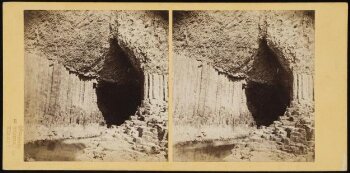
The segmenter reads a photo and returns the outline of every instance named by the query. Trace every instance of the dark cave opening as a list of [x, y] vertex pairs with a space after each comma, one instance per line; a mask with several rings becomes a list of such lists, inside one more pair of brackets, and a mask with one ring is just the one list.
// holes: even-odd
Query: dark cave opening
[[250, 78], [247, 82], [246, 93], [248, 108], [251, 112], [257, 126], [261, 126], [262, 125], [267, 126], [273, 123], [273, 121], [278, 120], [278, 117], [283, 115], [286, 110], [286, 108], [290, 105], [292, 88], [292, 77], [290, 73], [281, 65], [281, 60], [277, 56], [268, 46], [265, 40], [263, 40], [260, 45], [259, 51], [250, 74]]
[[142, 96], [139, 91], [142, 89], [139, 85], [131, 84], [124, 84], [120, 85], [116, 83], [104, 81], [100, 81], [98, 85], [100, 86], [96, 89], [98, 106], [103, 115], [107, 125], [109, 127], [112, 125], [120, 125], [132, 115], [136, 112], [137, 108], [141, 103]]
[[281, 84], [271, 85], [254, 82], [250, 81], [252, 82], [248, 82], [246, 91], [248, 106], [256, 123], [257, 127], [262, 125], [267, 126], [273, 123], [273, 121], [277, 120], [279, 116], [283, 115], [286, 109], [289, 104], [290, 100], [288, 91]]
[[111, 127], [111, 125], [120, 125], [130, 118], [137, 110], [141, 103], [143, 98], [143, 81], [144, 81], [142, 73], [140, 69], [136, 69], [137, 65], [134, 64], [129, 55], [125, 53], [116, 40], [111, 40], [111, 48], [109, 53], [106, 57], [102, 70], [100, 72], [100, 79], [96, 87], [97, 101], [98, 106], [103, 115], [107, 127]]

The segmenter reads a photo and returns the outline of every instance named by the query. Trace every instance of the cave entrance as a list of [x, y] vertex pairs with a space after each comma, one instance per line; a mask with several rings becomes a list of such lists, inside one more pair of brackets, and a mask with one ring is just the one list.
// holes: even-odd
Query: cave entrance
[[249, 78], [247, 84], [246, 92], [248, 108], [251, 112], [257, 126], [261, 126], [262, 125], [267, 126], [273, 123], [273, 121], [278, 120], [278, 117], [283, 115], [287, 108], [290, 104], [292, 91], [292, 75], [281, 65], [281, 61], [271, 49], [267, 45], [265, 40], [261, 42], [259, 50], [256, 58], [253, 64], [252, 70], [249, 73]]
[[112, 125], [120, 125], [130, 118], [131, 115], [134, 115], [138, 108], [141, 104], [143, 97], [143, 86], [144, 78], [141, 71], [135, 63], [134, 59], [124, 52], [116, 40], [112, 40], [110, 50], [104, 62], [102, 70], [100, 72], [100, 79], [96, 87], [97, 101], [98, 106], [104, 117], [104, 119], [108, 128]]
[[248, 108], [249, 108], [255, 121], [257, 126], [261, 126], [262, 125], [267, 126], [273, 123], [273, 121], [277, 120], [279, 116], [282, 116], [289, 104], [290, 100], [289, 95], [283, 85], [279, 84], [269, 85], [271, 84], [264, 84], [256, 82], [248, 82], [246, 91], [248, 104]]
[[117, 83], [110, 82], [104, 81], [100, 81], [98, 85], [99, 85], [96, 91], [97, 92], [99, 108], [103, 115], [106, 123], [109, 128], [112, 125], [120, 125], [132, 115], [136, 112], [137, 108], [141, 103], [142, 96], [139, 94], [141, 89], [138, 85], [128, 84], [123, 84], [121, 85]]

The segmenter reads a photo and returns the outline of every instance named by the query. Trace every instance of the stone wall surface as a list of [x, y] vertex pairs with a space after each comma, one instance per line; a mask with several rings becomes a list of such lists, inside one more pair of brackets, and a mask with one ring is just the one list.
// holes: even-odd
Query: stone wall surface
[[138, 11], [73, 11], [39, 11], [25, 11], [25, 33], [26, 51], [30, 51], [34, 49], [39, 49], [43, 56], [52, 59], [56, 60], [64, 65], [70, 71], [86, 77], [100, 77], [100, 72], [110, 52], [116, 46], [111, 42], [116, 39], [120, 47], [129, 56], [136, 70], [150, 73], [167, 74], [168, 44], [167, 45], [168, 22], [164, 20], [162, 12]]
[[294, 72], [293, 78], [294, 77], [293, 82], [294, 80], [293, 87], [293, 101], [296, 103], [303, 104], [307, 104], [312, 105], [314, 102], [314, 76], [306, 73], [301, 73], [301, 74]]
[[112, 27], [112, 34], [114, 38], [117, 38], [119, 45], [130, 55], [135, 58], [135, 64], [139, 65], [142, 70], [146, 73], [154, 73], [162, 75], [168, 74], [168, 21], [164, 19], [164, 15], [168, 15], [166, 10], [163, 15], [161, 12], [147, 11], [118, 11], [113, 17], [114, 21]]
[[149, 100], [152, 102], [161, 102], [168, 101], [168, 80], [167, 75], [149, 74], [145, 73], [144, 80], [144, 99], [148, 99]]
[[[174, 11], [174, 31], [173, 35], [174, 49], [174, 105], [175, 141], [179, 142], [190, 141], [220, 140], [224, 138], [234, 138], [235, 146], [227, 160], [260, 160], [262, 155], [274, 155], [262, 159], [280, 160], [281, 158], [293, 160], [310, 161], [314, 160], [314, 50], [315, 42], [314, 11]], [[287, 109], [270, 125], [242, 130], [234, 129], [239, 125], [253, 125], [254, 121], [247, 107], [247, 100], [245, 94], [245, 83], [254, 82], [262, 86], [279, 86], [289, 93], [286, 97]], [[207, 134], [214, 130], [216, 134]], [[221, 128], [226, 123], [227, 127]], [[249, 134], [239, 133], [243, 131]]]
[[[314, 35], [314, 24], [313, 13], [309, 11], [193, 11], [189, 12], [183, 11], [174, 11], [174, 65], [175, 69], [174, 78], [175, 116], [184, 117], [196, 115], [210, 114], [214, 111], [218, 121], [220, 106], [216, 108], [215, 104], [224, 105], [229, 115], [240, 109], [234, 106], [238, 104], [243, 105], [247, 104], [239, 101], [240, 97], [236, 95], [232, 95], [230, 91], [235, 89], [231, 84], [240, 80], [253, 81], [260, 83], [272, 84], [281, 83], [290, 90], [292, 101], [299, 103], [313, 102], [313, 83]], [[235, 101], [225, 101], [221, 103], [215, 98], [227, 98], [239, 99]], [[197, 96], [197, 92], [201, 92], [204, 86], [205, 96]], [[226, 81], [225, 85], [220, 86], [221, 77]], [[220, 93], [216, 96], [211, 96], [210, 93]], [[203, 106], [195, 108], [197, 104]], [[267, 48], [271, 53], [267, 54]], [[200, 84], [195, 83], [199, 80]], [[224, 95], [220, 96], [221, 91]], [[273, 55], [274, 58], [268, 57]]]
[[25, 57], [29, 60], [25, 62], [25, 121], [29, 124], [34, 124], [39, 123], [47, 126], [80, 124], [83, 125], [94, 123], [100, 123], [105, 121], [97, 105], [97, 95], [94, 87], [97, 83], [97, 81], [93, 79], [81, 79], [75, 74], [71, 73], [62, 65], [55, 61], [49, 60], [33, 53], [27, 53]]
[[174, 98], [173, 102], [174, 106], [174, 123], [179, 126], [183, 125], [200, 126], [204, 125], [223, 126], [229, 126], [241, 124], [252, 124], [252, 118], [247, 106], [244, 84], [247, 83], [243, 80], [232, 80], [226, 75], [218, 72], [208, 64], [189, 58], [179, 55], [174, 55], [174, 66], [176, 67], [174, 70]]
[[314, 68], [313, 66], [314, 50], [314, 24], [313, 13], [309, 11], [202, 11], [180, 12], [174, 12], [174, 51], [192, 58], [210, 63], [217, 71], [222, 72], [234, 77], [238, 77], [245, 76], [247, 72], [251, 69], [258, 52], [260, 39], [265, 39], [268, 45], [277, 55], [282, 66], [288, 71], [295, 71], [307, 73], [312, 73]]
[[[163, 130], [158, 133], [166, 134], [167, 123], [162, 122], [167, 121], [168, 75], [168, 36], [168, 29], [167, 12], [155, 11], [74, 11], [60, 11], [56, 10], [50, 11], [32, 10], [24, 12], [25, 22], [25, 104], [26, 137], [28, 141], [51, 139], [79, 138], [93, 136], [99, 136], [105, 120], [101, 111], [98, 107], [96, 89], [100, 81], [106, 81], [122, 85], [134, 82], [142, 86], [143, 97], [142, 101], [149, 105], [146, 112], [139, 116], [150, 116], [162, 110], [160, 126]], [[142, 122], [146, 127], [150, 118], [143, 118]], [[144, 104], [140, 104], [137, 110], [146, 109]], [[100, 126], [96, 132], [90, 132], [96, 126]], [[158, 130], [153, 135], [157, 138]], [[136, 120], [129, 119], [131, 123]], [[138, 128], [129, 126], [135, 130]], [[160, 109], [158, 105], [163, 105]]]
[[233, 76], [240, 76], [242, 72], [246, 72], [248, 69], [247, 64], [251, 63], [259, 46], [258, 42], [260, 29], [258, 24], [260, 19], [259, 12], [255, 11], [202, 11], [180, 12], [175, 11], [174, 14], [175, 17], [174, 22], [174, 42], [174, 51], [184, 55], [184, 56], [210, 63], [216, 70]]
[[25, 22], [25, 47], [26, 51], [39, 50], [45, 58], [56, 60], [64, 65], [71, 71], [86, 76], [92, 76], [96, 77], [98, 72], [102, 67], [104, 56], [109, 49], [110, 29], [109, 25], [110, 21], [111, 12], [107, 11], [40, 11], [33, 10], [24, 12]]
[[314, 58], [315, 37], [314, 16], [312, 11], [269, 11], [265, 17], [266, 27], [266, 37], [267, 43], [272, 50], [281, 58], [280, 63], [288, 70], [293, 71], [298, 73], [302, 73], [313, 74], [314, 70]]

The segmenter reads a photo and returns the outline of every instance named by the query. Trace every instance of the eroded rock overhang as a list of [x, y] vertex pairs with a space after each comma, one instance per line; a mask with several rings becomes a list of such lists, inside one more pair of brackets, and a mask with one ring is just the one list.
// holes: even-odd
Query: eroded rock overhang
[[[112, 103], [119, 100], [105, 99], [104, 95], [114, 95], [119, 93], [108, 91], [115, 87], [139, 98], [135, 100], [136, 106], [140, 106], [140, 100], [148, 100], [154, 102], [167, 101], [168, 49], [168, 22], [165, 17], [169, 13], [161, 11], [45, 11], [38, 11], [25, 11], [25, 34], [26, 66], [30, 73], [26, 72], [26, 87], [27, 101], [38, 100], [27, 106], [27, 120], [39, 121], [43, 120], [52, 124], [74, 124], [97, 123], [110, 119], [103, 114], [113, 114]], [[41, 77], [30, 75], [45, 72]], [[40, 85], [31, 81], [39, 81], [46, 85]], [[137, 88], [133, 91], [125, 90], [128, 88]], [[112, 118], [110, 122], [120, 124]], [[127, 115], [135, 113], [126, 111]], [[64, 114], [70, 115], [67, 119]]]
[[[279, 63], [286, 72], [292, 79], [291, 85], [293, 89], [292, 98], [300, 102], [303, 100], [312, 100], [313, 94], [311, 90], [314, 68], [314, 15], [312, 11], [190, 11], [174, 11], [174, 49], [175, 53], [209, 64], [219, 72], [234, 78], [250, 79], [249, 72], [253, 70], [255, 61], [259, 59], [258, 54], [262, 42], [275, 54]], [[301, 88], [305, 88], [305, 93], [297, 93], [304, 92]]]
[[[240, 120], [245, 124], [251, 124], [252, 102], [257, 97], [273, 96], [280, 106], [270, 108], [282, 111], [276, 113], [282, 116], [287, 107], [293, 106], [293, 104], [307, 104], [313, 106], [314, 96], [313, 88], [314, 54], [314, 19], [313, 12], [306, 11], [188, 11], [174, 11], [174, 51], [175, 73], [174, 80], [175, 86], [174, 90], [175, 120], [180, 124], [195, 124], [201, 126], [212, 124], [217, 121], [219, 125], [232, 124], [233, 117], [237, 117], [236, 122]], [[183, 99], [191, 88], [195, 91], [194, 97], [196, 98], [196, 92], [205, 93], [196, 99]], [[188, 61], [187, 68], [182, 70], [192, 71], [186, 73], [194, 75], [185, 75], [181, 70], [177, 73], [177, 68], [184, 68], [184, 61]], [[227, 96], [239, 99], [231, 103], [226, 101], [221, 102], [222, 98]], [[220, 75], [224, 75], [227, 80], [225, 85], [221, 85]], [[195, 81], [200, 80], [196, 91], [196, 83], [184, 85], [186, 81]], [[228, 117], [219, 112], [209, 113], [218, 110], [227, 111]], [[240, 83], [244, 84], [237, 90], [231, 88]], [[258, 89], [264, 94], [260, 96], [253, 93]], [[268, 55], [261, 56], [262, 51], [269, 51]], [[241, 98], [232, 93], [243, 93]], [[246, 114], [238, 110], [245, 110], [249, 109]], [[230, 111], [237, 104], [241, 106]], [[207, 71], [200, 70], [208, 66]], [[193, 102], [194, 108], [189, 107]], [[176, 85], [185, 86], [177, 88]], [[180, 104], [184, 101], [188, 104]], [[267, 101], [262, 100], [259, 104]], [[277, 94], [271, 91], [278, 91]], [[225, 86], [230, 86], [227, 90]]]
[[313, 60], [314, 58], [314, 17], [312, 12], [306, 11], [196, 11], [186, 12], [174, 11], [174, 51], [200, 61], [209, 63], [218, 71], [237, 78], [244, 76], [251, 68], [259, 49], [260, 40], [265, 39], [267, 44], [279, 58], [280, 63], [287, 70], [302, 73], [312, 73], [314, 68]]
[[168, 21], [164, 20], [162, 11], [157, 12], [147, 11], [25, 11], [25, 19], [26, 31], [25, 29], [26, 50], [29, 51], [34, 49], [38, 50], [48, 58], [60, 62], [70, 71], [86, 77], [100, 77], [99, 73], [103, 67], [104, 61], [117, 41], [118, 46], [130, 57], [130, 60], [137, 71], [141, 71], [145, 73], [156, 73], [160, 75], [167, 75], [168, 70], [168, 36]]

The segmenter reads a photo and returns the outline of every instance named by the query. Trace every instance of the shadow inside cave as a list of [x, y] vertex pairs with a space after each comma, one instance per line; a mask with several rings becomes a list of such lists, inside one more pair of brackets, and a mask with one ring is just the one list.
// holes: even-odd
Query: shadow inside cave
[[278, 120], [278, 117], [283, 115], [286, 110], [286, 108], [290, 105], [292, 88], [292, 75], [285, 69], [287, 65], [283, 66], [282, 65], [283, 60], [274, 53], [269, 47], [266, 42], [266, 40], [262, 40], [260, 44], [258, 53], [253, 65], [252, 69], [249, 74], [250, 78], [247, 83], [245, 92], [246, 92], [248, 108], [251, 112], [257, 126], [261, 126], [262, 125], [267, 126], [273, 123], [273, 121]]
[[120, 125], [130, 118], [129, 117], [135, 113], [138, 107], [141, 103], [143, 96], [143, 85], [144, 79], [141, 70], [136, 68], [139, 66], [133, 60], [131, 56], [124, 52], [124, 50], [118, 44], [117, 40], [111, 40], [110, 50], [105, 60], [101, 71], [100, 72], [100, 79], [96, 87], [97, 101], [98, 106], [104, 117], [104, 119], [108, 128], [112, 125]]
[[112, 125], [120, 125], [132, 115], [135, 113], [138, 107], [141, 103], [142, 96], [139, 91], [141, 90], [140, 85], [130, 84], [122, 84], [120, 85], [116, 83], [104, 81], [100, 81], [96, 90], [97, 96], [97, 100], [98, 106], [104, 117], [106, 123], [109, 128]]
[[255, 82], [248, 82], [246, 92], [249, 110], [250, 110], [255, 121], [258, 126], [262, 125], [267, 126], [273, 123], [273, 121], [277, 120], [279, 116], [282, 116], [286, 110], [286, 109], [289, 104], [289, 94], [281, 84], [273, 85], [263, 84]]

